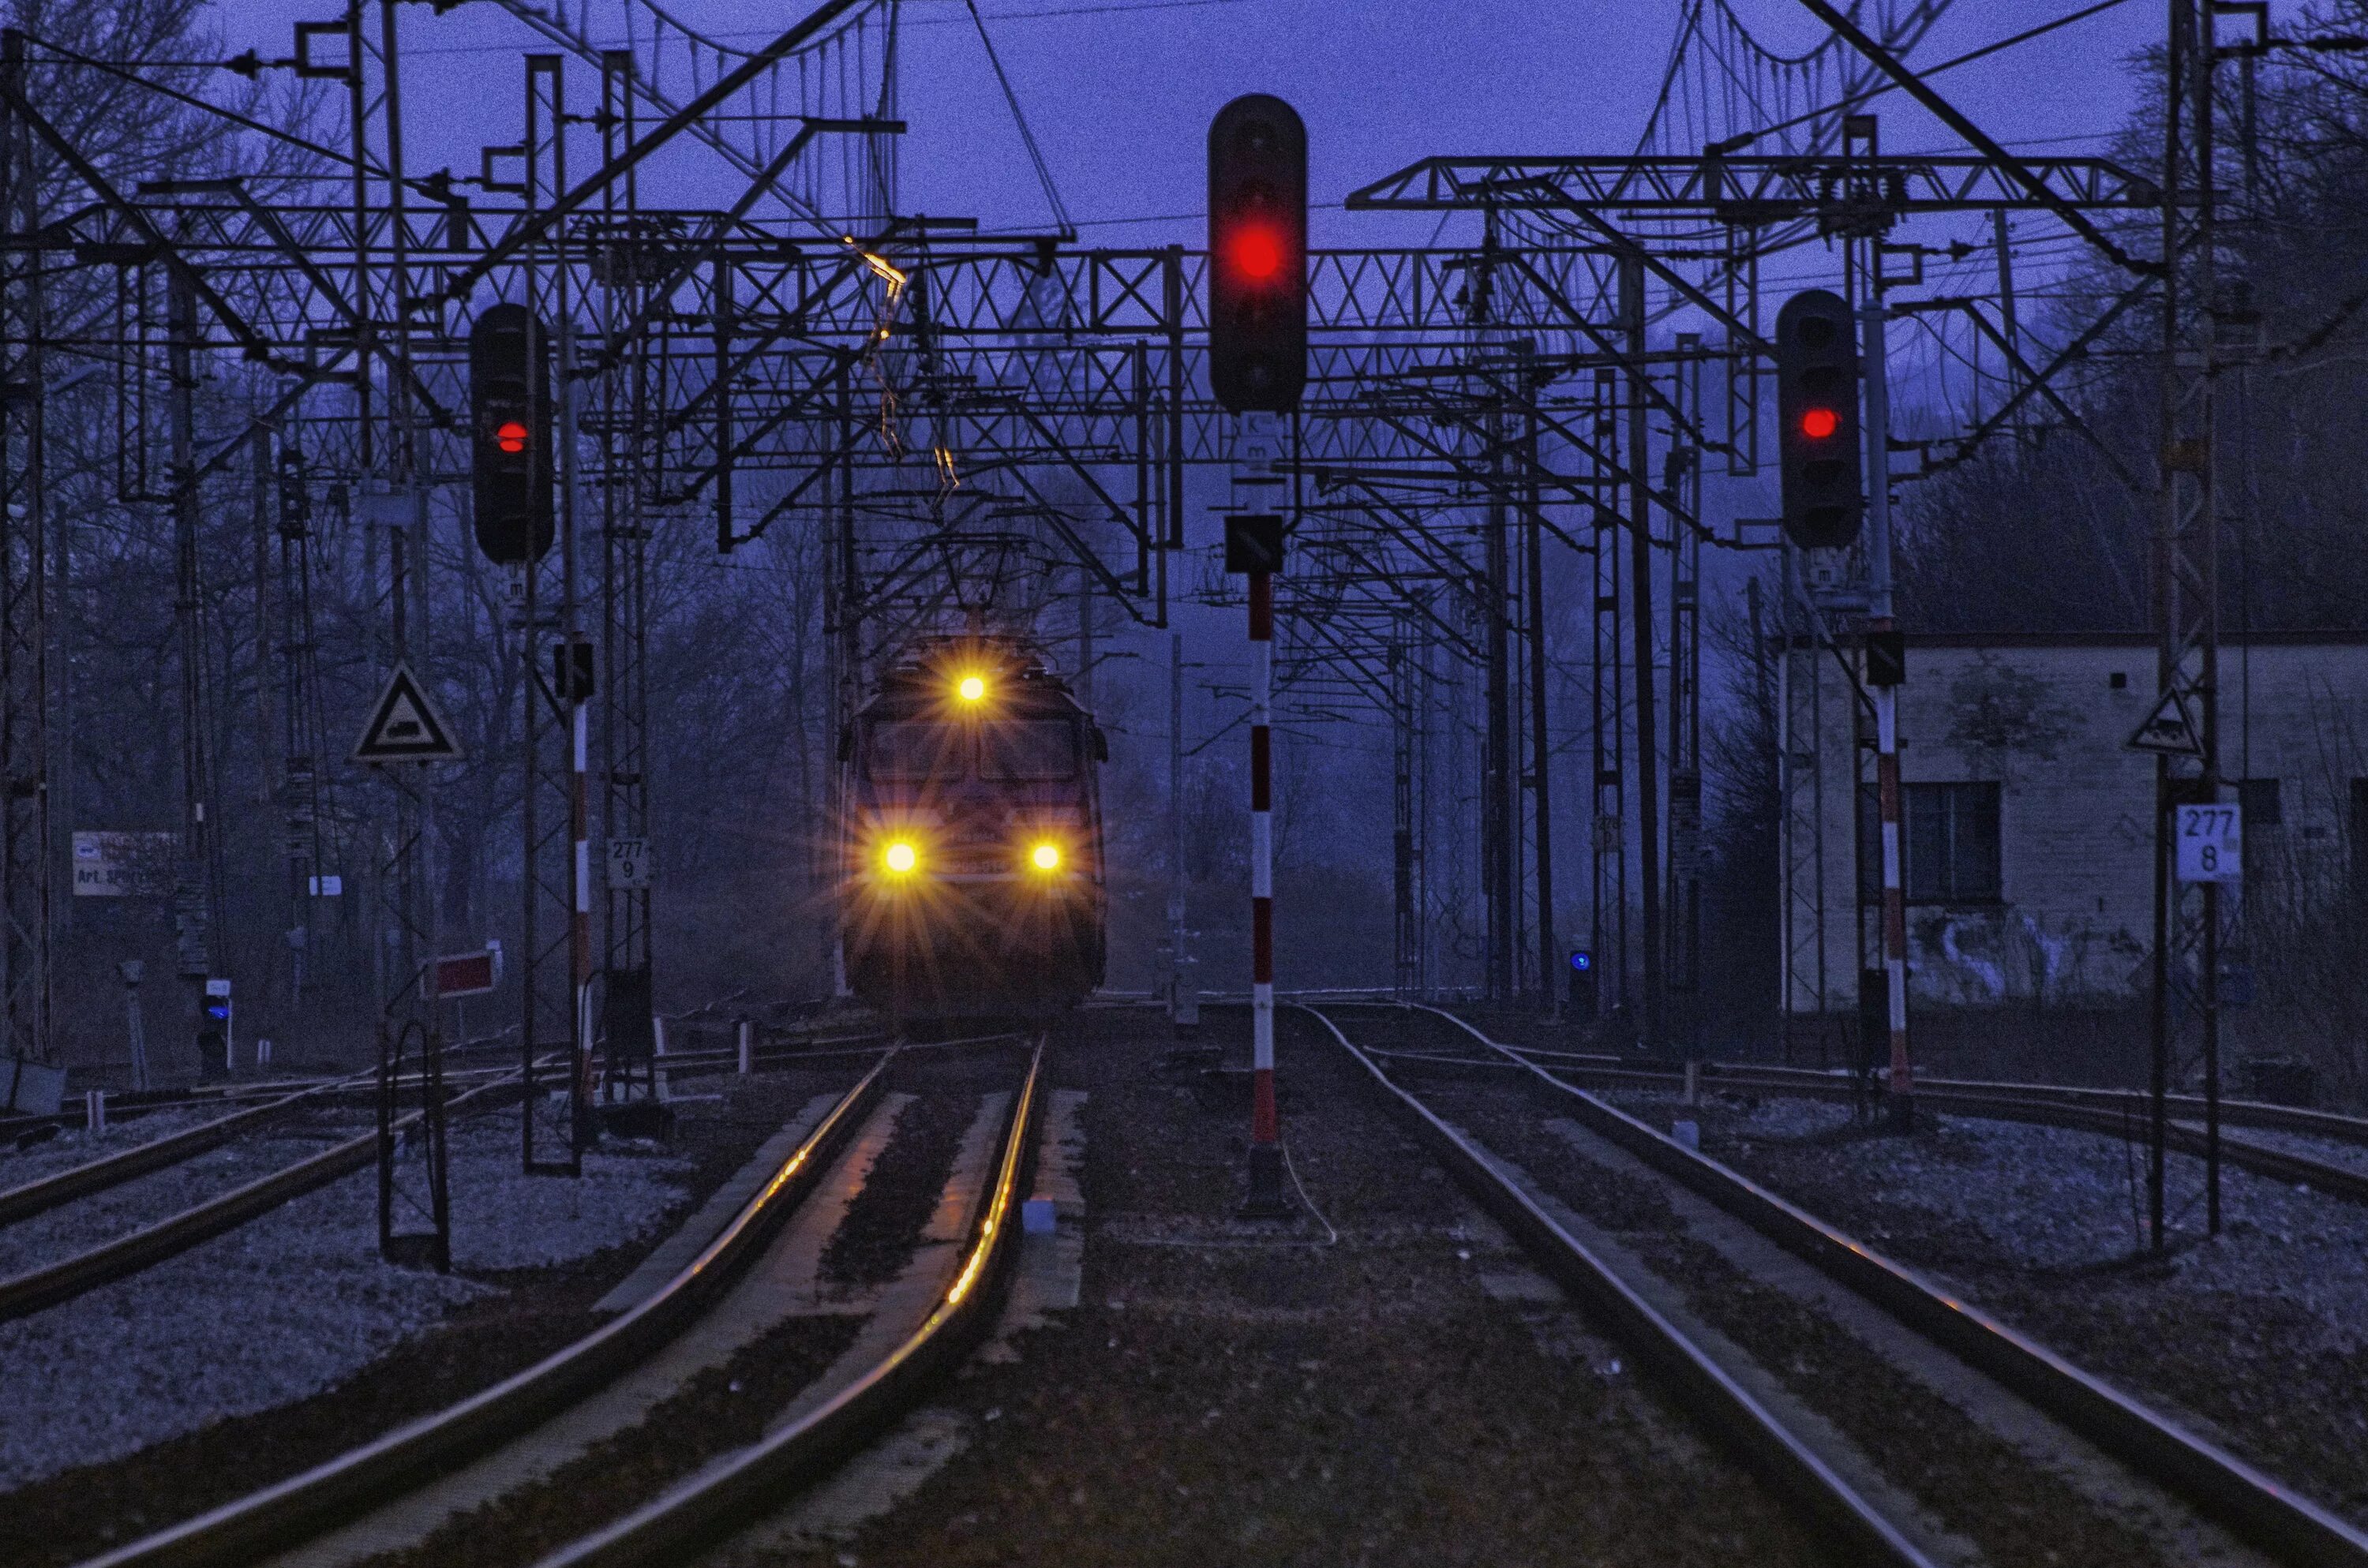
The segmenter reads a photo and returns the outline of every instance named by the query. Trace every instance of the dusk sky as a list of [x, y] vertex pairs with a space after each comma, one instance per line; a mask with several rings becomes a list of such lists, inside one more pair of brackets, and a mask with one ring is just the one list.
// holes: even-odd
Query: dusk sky
[[[1633, 147], [1656, 89], [1681, 6], [1677, 0], [1570, 0], [1551, 6], [1492, 0], [1444, 6], [1396, 0], [994, 0], [981, 9], [1069, 209], [1092, 244], [1155, 244], [1192, 237], [1201, 202], [1201, 140], [1212, 111], [1242, 91], [1283, 90], [1310, 124], [1314, 199], [1323, 203], [1424, 154], [1624, 153]], [[905, 6], [904, 205], [910, 210], [977, 215], [990, 226], [1038, 228], [1046, 212], [975, 32], [961, 0], [914, 0]], [[1941, 86], [2001, 141], [2066, 153], [2092, 151], [2125, 113], [2132, 97], [2119, 63], [2160, 33], [2160, 4], [2132, 0], [2033, 43], [1942, 76]], [[515, 139], [520, 87], [517, 51], [549, 46], [488, 0], [437, 18], [424, 6], [403, 6], [414, 166], [472, 168], [476, 144]], [[1987, 0], [1953, 7], [1915, 53], [1933, 63], [2078, 8], [2061, 0]], [[794, 20], [803, 6], [750, 0], [677, 0], [669, 8], [690, 24], [751, 47]], [[246, 0], [216, 10], [231, 46], [286, 54], [292, 22], [325, 14], [321, 0]], [[1816, 20], [1792, 0], [1736, 0], [1735, 9], [1772, 48], [1800, 50], [1819, 35]], [[1952, 138], [1922, 111], [1893, 94], [1880, 102], [1887, 148], [1940, 148]], [[1321, 214], [1317, 236], [1353, 243], [1392, 239], [1372, 217], [1345, 231]], [[605, 41], [621, 34], [617, 0], [592, 0], [592, 31]]]

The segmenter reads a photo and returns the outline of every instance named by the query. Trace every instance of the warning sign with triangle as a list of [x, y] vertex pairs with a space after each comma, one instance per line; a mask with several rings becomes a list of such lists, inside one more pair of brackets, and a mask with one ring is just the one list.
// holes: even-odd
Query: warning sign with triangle
[[2147, 719], [2135, 730], [2127, 744], [2130, 748], [2160, 754], [2201, 757], [2203, 754], [2201, 735], [2184, 691], [2175, 686], [2166, 691]]
[[425, 690], [406, 666], [398, 664], [372, 708], [371, 716], [352, 753], [355, 761], [371, 764], [408, 762], [426, 763], [457, 760], [463, 756], [451, 730], [429, 700]]

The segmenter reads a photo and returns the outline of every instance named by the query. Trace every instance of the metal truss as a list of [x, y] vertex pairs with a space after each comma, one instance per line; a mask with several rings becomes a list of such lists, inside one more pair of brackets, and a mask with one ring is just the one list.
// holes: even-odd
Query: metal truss
[[2097, 210], [2158, 208], [2162, 196], [2154, 183], [2103, 158], [2044, 158], [2016, 160], [2045, 194], [2038, 194], [2017, 169], [1983, 156], [1886, 155], [1872, 162], [1839, 154], [1726, 155], [1712, 153], [1692, 156], [1425, 159], [1349, 193], [1345, 204], [1349, 210], [1442, 210], [1486, 206], [1501, 211], [1579, 210], [1635, 217], [1680, 217], [1749, 227], [1814, 219], [1831, 231], [1863, 222], [1865, 187], [1879, 189], [1884, 211], [1899, 217], [1974, 211], [2053, 210], [2060, 204]]

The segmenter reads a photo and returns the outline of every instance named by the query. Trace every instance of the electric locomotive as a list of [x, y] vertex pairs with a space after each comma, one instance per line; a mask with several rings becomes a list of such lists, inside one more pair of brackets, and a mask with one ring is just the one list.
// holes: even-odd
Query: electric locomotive
[[1006, 637], [928, 639], [910, 647], [886, 669], [843, 737], [842, 956], [852, 992], [898, 1018], [1047, 1013], [1072, 1007], [1103, 980], [1106, 954], [1106, 895], [1098, 767], [1108, 756], [1107, 738], [1064, 683], [1022, 643]]

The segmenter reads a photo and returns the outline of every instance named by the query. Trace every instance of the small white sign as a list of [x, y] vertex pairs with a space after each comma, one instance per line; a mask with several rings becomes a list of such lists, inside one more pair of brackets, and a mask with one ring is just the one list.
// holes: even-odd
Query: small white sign
[[2242, 807], [2233, 802], [2177, 806], [2176, 811], [2176, 879], [2185, 882], [2237, 882], [2242, 876]]
[[608, 887], [617, 891], [643, 891], [651, 887], [652, 859], [648, 839], [642, 837], [613, 837], [608, 840], [606, 864]]
[[316, 897], [336, 897], [342, 895], [342, 877], [339, 873], [309, 877], [308, 881], [310, 895]]

